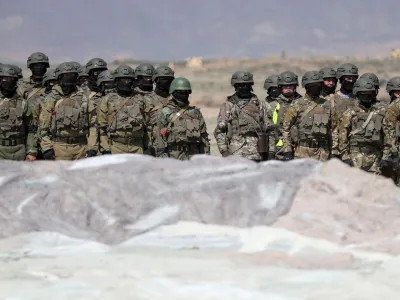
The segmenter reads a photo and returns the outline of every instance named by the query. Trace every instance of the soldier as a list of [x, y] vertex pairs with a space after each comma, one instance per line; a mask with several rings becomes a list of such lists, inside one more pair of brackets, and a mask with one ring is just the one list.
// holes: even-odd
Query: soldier
[[147, 63], [141, 63], [143, 64], [138, 65], [135, 70], [134, 72], [136, 77], [136, 85], [137, 83], [136, 91], [143, 95], [146, 94], [151, 93], [153, 90], [153, 82], [152, 77], [154, 74], [155, 70], [153, 66], [151, 64]]
[[30, 55], [27, 61], [27, 67], [31, 70], [32, 74], [29, 79], [23, 82], [23, 84], [19, 85], [17, 92], [25, 99], [29, 100], [32, 97], [43, 92], [44, 88], [42, 84], [43, 77], [49, 67], [50, 67], [49, 62], [49, 58], [43, 53], [39, 52], [35, 52]]
[[78, 85], [80, 88], [84, 88], [87, 84], [88, 78], [89, 77], [86, 71], [86, 66], [82, 66], [79, 68], [78, 75], [79, 73], [78, 81]]
[[269, 117], [272, 121], [274, 125], [273, 130], [269, 130], [270, 136], [268, 160], [274, 159], [283, 160], [282, 151], [283, 144], [282, 137], [282, 128], [285, 114], [288, 108], [293, 101], [300, 98], [302, 96], [296, 92], [296, 89], [299, 84], [298, 81], [298, 77], [295, 73], [286, 71], [282, 73], [278, 76], [277, 81], [278, 87], [280, 91], [284, 90], [284, 94], [280, 94], [275, 100], [271, 102], [266, 104], [267, 109], [267, 113]]
[[279, 75], [272, 75], [268, 77], [267, 77], [264, 83], [264, 88], [267, 92], [267, 96], [266, 99], [265, 99], [267, 103], [275, 101], [281, 93], [281, 88], [278, 84], [278, 79]]
[[379, 79], [376, 74], [372, 73], [364, 73], [358, 78], [367, 78], [374, 82], [374, 85], [376, 89], [376, 92], [375, 101], [377, 101], [377, 97], [379, 93], [380, 85]]
[[376, 101], [376, 85], [370, 78], [359, 78], [354, 85], [353, 94], [357, 100], [355, 106], [346, 110], [343, 115], [339, 128], [339, 149], [341, 153], [343, 162], [351, 166], [354, 166], [368, 172], [379, 174], [391, 171], [392, 166], [387, 163], [386, 156], [382, 162], [381, 160], [383, 148], [387, 147], [383, 130], [383, 120], [386, 113], [386, 109], [384, 105]]
[[41, 142], [40, 145], [43, 152], [43, 158], [46, 160], [75, 160], [83, 158], [87, 155], [87, 151], [96, 150], [87, 146], [87, 138], [89, 130], [88, 100], [82, 91], [77, 89], [78, 71], [75, 66], [67, 62], [59, 65], [55, 70], [55, 74], [58, 83], [53, 88], [51, 92], [44, 99], [39, 121]]
[[149, 140], [149, 154], [155, 157], [155, 151], [153, 145], [158, 132], [156, 121], [156, 115], [158, 110], [163, 107], [168, 103], [170, 95], [169, 92], [170, 85], [174, 78], [174, 71], [167, 66], [160, 66], [155, 69], [152, 79], [156, 86], [154, 92], [150, 93], [146, 93], [144, 96], [145, 104], [145, 112], [146, 116], [147, 132]]
[[267, 135], [267, 131], [271, 129], [271, 125], [268, 118], [265, 106], [259, 100], [256, 95], [252, 93], [252, 86], [254, 85], [253, 74], [247, 71], [236, 71], [231, 78], [231, 84], [235, 90], [235, 94], [228, 96], [226, 101], [220, 108], [216, 127], [214, 133], [219, 150], [223, 157], [233, 155], [244, 157], [257, 162], [265, 160], [265, 157], [268, 153], [269, 148]]
[[[97, 81], [99, 73], [103, 71], [108, 69], [107, 64], [103, 59], [99, 58], [93, 58], [87, 62], [85, 70], [88, 75], [88, 77], [87, 84], [82, 87], [88, 100], [90, 100], [96, 93], [100, 92], [100, 88], [97, 85]], [[78, 70], [78, 74], [79, 72], [81, 70]]]
[[37, 142], [36, 138], [37, 126], [37, 119], [34, 119], [32, 111], [35, 108], [30, 105], [16, 92], [18, 77], [18, 70], [11, 65], [4, 64], [0, 66], [0, 154], [0, 159], [7, 160], [15, 160], [20, 161], [27, 160], [32, 161], [36, 159], [37, 151]]
[[148, 147], [148, 141], [146, 133], [145, 135], [146, 128], [143, 97], [139, 96], [137, 92], [133, 89], [133, 84], [135, 76], [132, 68], [126, 65], [116, 69], [112, 74], [115, 84], [115, 92], [114, 90], [101, 99], [97, 112], [100, 135], [100, 146], [103, 150], [103, 154], [117, 154], [124, 153], [143, 154]]
[[327, 67], [320, 69], [320, 73], [323, 79], [323, 86], [322, 90], [321, 97], [328, 99], [329, 95], [335, 93], [338, 81], [336, 77], [337, 75], [336, 71], [333, 68]]
[[155, 144], [156, 157], [169, 157], [181, 160], [189, 160], [193, 155], [200, 154], [210, 154], [210, 145], [205, 121], [199, 108], [194, 106], [190, 106], [189, 97], [192, 92], [191, 84], [186, 78], [178, 77], [173, 80], [170, 87], [169, 92], [173, 97], [164, 107], [159, 109], [156, 116], [157, 126], [161, 132], [157, 136]]
[[331, 139], [332, 127], [336, 126], [334, 118], [332, 116], [330, 102], [320, 96], [322, 91], [323, 79], [319, 71], [309, 71], [304, 74], [302, 78], [302, 85], [307, 92], [303, 98], [298, 99], [289, 106], [285, 115], [283, 125], [283, 160], [289, 160], [293, 158], [293, 151], [295, 158], [313, 158], [322, 161], [328, 160], [330, 156]]

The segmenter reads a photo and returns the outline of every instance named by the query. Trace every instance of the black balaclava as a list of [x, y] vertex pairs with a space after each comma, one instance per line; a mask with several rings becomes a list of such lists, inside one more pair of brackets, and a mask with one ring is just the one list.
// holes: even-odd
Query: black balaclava
[[132, 92], [133, 88], [132, 83], [133, 85], [133, 78], [117, 78], [115, 87], [118, 93], [118, 94], [123, 95], [125, 96], [130, 94]]
[[273, 98], [277, 98], [281, 93], [282, 92], [281, 88], [277, 87], [272, 87], [268, 89], [268, 95]]
[[187, 106], [189, 103], [189, 97], [191, 93], [191, 91], [175, 91], [172, 95], [174, 100], [175, 100], [177, 104], [181, 107]]
[[343, 77], [340, 82], [341, 83], [341, 87], [340, 90], [342, 93], [347, 95], [352, 93], [353, 87], [356, 81], [356, 80], [351, 81], [345, 80]]
[[235, 84], [235, 88], [236, 94], [239, 98], [246, 99], [250, 98], [251, 96], [251, 92], [253, 91], [251, 83], [237, 83], [239, 84]]
[[364, 94], [359, 93], [358, 92], [357, 97], [360, 101], [363, 106], [367, 108], [371, 107], [372, 104], [376, 101], [376, 97], [374, 93], [370, 93]]
[[5, 76], [1, 78], [1, 80], [0, 87], [2, 92], [4, 95], [5, 96], [9, 98], [13, 95], [17, 87], [17, 84], [18, 78], [14, 77]]
[[98, 76], [102, 71], [107, 70], [103, 68], [96, 68], [89, 71], [88, 84], [88, 86], [91, 91], [98, 92], [100, 91], [100, 87], [97, 86], [97, 82]]
[[59, 78], [59, 84], [64, 94], [67, 95], [71, 94], [74, 90], [75, 91], [78, 80], [78, 73], [64, 73], [66, 74], [61, 74]]
[[56, 83], [56, 80], [49, 80], [45, 83], [44, 87], [45, 85], [45, 93], [47, 94], [51, 92], [52, 88]]
[[332, 86], [331, 87], [327, 86], [324, 83], [322, 87], [322, 92], [325, 96], [328, 95], [332, 94], [336, 91], [337, 85], [337, 81], [335, 78], [336, 83]]
[[322, 84], [318, 85], [311, 85], [313, 86], [307, 85], [306, 87], [306, 91], [308, 95], [312, 98], [316, 98], [320, 96], [322, 89]]
[[137, 84], [140, 89], [147, 92], [151, 92], [153, 89], [153, 84], [152, 77], [150, 76], [138, 76], [138, 80]]
[[44, 63], [33, 63], [32, 65], [31, 63], [30, 69], [32, 73], [32, 79], [36, 82], [41, 82], [45, 73], [46, 73], [47, 69], [47, 65]]
[[113, 81], [104, 81], [106, 82], [102, 82], [100, 88], [103, 93], [114, 88], [115, 86], [115, 85]]
[[165, 98], [169, 96], [169, 89], [172, 82], [174, 78], [172, 77], [157, 77], [155, 81], [156, 85], [155, 89], [155, 93], [160, 96]]

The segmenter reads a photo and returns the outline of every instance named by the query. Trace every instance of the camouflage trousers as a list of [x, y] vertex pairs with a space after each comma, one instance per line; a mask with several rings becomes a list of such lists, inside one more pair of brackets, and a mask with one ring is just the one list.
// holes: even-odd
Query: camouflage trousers
[[143, 138], [138, 138], [133, 140], [129, 144], [118, 142], [114, 140], [110, 140], [110, 149], [112, 154], [143, 154], [144, 152]]
[[257, 149], [257, 146], [258, 138], [254, 136], [236, 136], [236, 135], [231, 138], [228, 149], [230, 155], [238, 156], [246, 158], [252, 160], [256, 161], [260, 161], [264, 160], [264, 155], [259, 153]]
[[0, 160], [5, 160], [24, 161], [26, 158], [26, 148], [24, 144], [18, 144], [20, 145], [10, 146], [0, 146]]
[[85, 158], [87, 148], [85, 144], [70, 144], [62, 142], [53, 142], [53, 148], [55, 155], [55, 160], [70, 160], [68, 161], [75, 160]]
[[190, 160], [190, 158], [194, 155], [199, 154], [203, 154], [198, 145], [190, 145], [192, 144], [187, 145], [183, 144], [184, 145], [168, 145], [168, 154], [170, 158], [173, 158], [179, 160]]
[[305, 158], [311, 158], [322, 161], [326, 161], [329, 159], [330, 155], [330, 149], [321, 147], [319, 148], [314, 148], [302, 146], [297, 146], [295, 150], [294, 157], [298, 159]]
[[363, 147], [350, 147], [350, 157], [353, 162], [355, 167], [363, 170], [369, 172], [376, 174], [381, 174], [379, 166], [382, 151], [374, 147], [368, 146]]

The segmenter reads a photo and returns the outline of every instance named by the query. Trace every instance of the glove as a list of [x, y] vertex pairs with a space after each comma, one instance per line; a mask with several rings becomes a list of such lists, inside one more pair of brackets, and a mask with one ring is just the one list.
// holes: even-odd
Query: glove
[[111, 155], [112, 154], [111, 151], [106, 150], [102, 152], [102, 155]]
[[55, 160], [55, 153], [53, 149], [49, 149], [47, 150], [44, 152], [43, 152], [42, 156], [44, 160]]
[[293, 154], [290, 152], [285, 152], [287, 153], [283, 153], [282, 161], [288, 161], [293, 159]]
[[352, 160], [350, 159], [347, 159], [343, 160], [343, 162], [344, 163], [350, 166], [350, 167], [354, 167], [354, 164]]
[[330, 157], [330, 159], [339, 159], [340, 160], [341, 159], [339, 155], [335, 154], [331, 154]]
[[86, 152], [88, 158], [89, 157], [93, 157], [97, 156], [97, 152], [94, 150], [90, 150]]
[[275, 152], [269, 152], [267, 158], [267, 160], [275, 160], [276, 154]]
[[229, 156], [229, 152], [227, 151], [225, 151], [221, 153], [222, 157], [228, 157]]
[[388, 160], [381, 160], [379, 166], [382, 172], [390, 170], [393, 168], [393, 162]]

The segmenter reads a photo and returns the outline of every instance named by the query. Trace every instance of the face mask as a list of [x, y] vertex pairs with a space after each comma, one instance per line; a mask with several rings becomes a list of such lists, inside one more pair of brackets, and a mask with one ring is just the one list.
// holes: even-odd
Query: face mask
[[306, 92], [307, 90], [307, 94], [311, 96], [312, 98], [316, 98], [317, 97], [321, 94], [322, 88], [320, 85], [318, 86], [313, 86], [307, 87]]
[[156, 87], [161, 90], [164, 91], [168, 91], [170, 87], [171, 83], [173, 79], [171, 78], [158, 78], [156, 82]]
[[281, 93], [281, 90], [278, 88], [273, 87], [269, 89], [268, 94], [270, 96], [273, 98], [277, 98]]
[[113, 89], [114, 87], [114, 82], [107, 82], [103, 83], [103, 91]]
[[38, 64], [33, 64], [31, 67], [32, 76], [35, 78], [39, 79], [43, 78], [44, 74], [45, 74], [47, 69], [46, 65], [37, 63]]
[[374, 101], [375, 96], [372, 94], [359, 94], [357, 97], [363, 104], [368, 106], [370, 104]]
[[65, 87], [70, 86], [74, 87], [77, 85], [78, 81], [78, 74], [76, 73], [68, 73], [66, 74], [62, 74], [61, 77], [60, 81], [60, 85]]
[[184, 93], [180, 93], [178, 92], [173, 94], [173, 98], [180, 104], [183, 105], [181, 104], [185, 105], [189, 104], [189, 94]]
[[152, 83], [151, 77], [143, 77], [143, 76], [139, 78], [138, 82], [139, 88], [143, 90], [144, 91], [151, 91], [153, 88], [153, 81]]
[[118, 91], [123, 92], [131, 92], [133, 88], [132, 85], [132, 79], [122, 79], [122, 78], [118, 80], [116, 87]]
[[236, 88], [236, 93], [239, 98], [247, 98], [251, 96], [251, 93], [252, 89], [251, 85], [247, 84], [245, 85], [238, 85]]
[[14, 90], [16, 88], [17, 78], [8, 77], [1, 79], [1, 87], [4, 91], [8, 91], [10, 92]]
[[329, 87], [325, 85], [324, 84], [322, 89], [324, 93], [328, 95], [334, 93], [336, 89], [336, 86]]
[[341, 85], [341, 89], [342, 89], [347, 93], [351, 93], [353, 89], [354, 83], [356, 82], [352, 82], [344, 80]]

